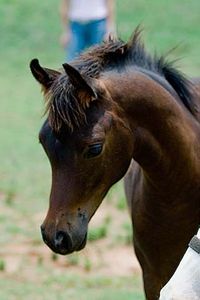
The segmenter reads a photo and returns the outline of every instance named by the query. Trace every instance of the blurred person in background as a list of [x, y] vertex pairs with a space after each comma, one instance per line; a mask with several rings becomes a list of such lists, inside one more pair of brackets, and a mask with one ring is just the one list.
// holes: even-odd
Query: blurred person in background
[[66, 61], [71, 61], [85, 49], [93, 45], [98, 44], [103, 40], [110, 35], [115, 34], [114, 5], [114, 0], [61, 0], [60, 9], [60, 14], [61, 20], [63, 27], [63, 32], [60, 38], [61, 45], [63, 46], [66, 52]]

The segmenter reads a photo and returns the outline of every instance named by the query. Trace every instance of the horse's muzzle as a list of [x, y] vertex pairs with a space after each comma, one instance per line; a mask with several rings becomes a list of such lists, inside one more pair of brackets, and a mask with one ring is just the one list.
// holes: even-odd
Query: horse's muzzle
[[84, 248], [86, 244], [87, 238], [87, 233], [82, 237], [84, 238], [80, 240], [80, 237], [78, 241], [74, 242], [70, 235], [66, 232], [64, 231], [60, 231], [56, 232], [54, 237], [51, 239], [46, 235], [45, 230], [43, 226], [41, 226], [41, 231], [43, 240], [53, 252], [63, 255], [66, 255], [71, 253], [75, 251], [78, 251]]

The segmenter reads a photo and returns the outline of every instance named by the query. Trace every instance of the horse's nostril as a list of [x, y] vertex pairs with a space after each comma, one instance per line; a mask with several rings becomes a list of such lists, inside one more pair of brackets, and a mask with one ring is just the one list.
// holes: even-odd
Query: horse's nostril
[[56, 233], [55, 244], [56, 248], [57, 247], [63, 243], [65, 237], [65, 233], [61, 231], [60, 231]]
[[58, 231], [56, 234], [55, 241], [54, 240], [55, 244], [55, 247], [58, 249], [63, 250], [61, 249], [70, 251], [72, 248], [72, 242], [70, 237], [66, 232], [62, 231]]

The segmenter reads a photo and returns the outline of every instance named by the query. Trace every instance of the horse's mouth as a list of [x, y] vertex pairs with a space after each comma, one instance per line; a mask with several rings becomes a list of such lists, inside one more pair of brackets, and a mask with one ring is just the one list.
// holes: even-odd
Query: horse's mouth
[[44, 239], [45, 244], [54, 252], [57, 254], [63, 255], [67, 255], [73, 253], [73, 252], [82, 250], [86, 245], [87, 241], [87, 233], [86, 233], [82, 241], [78, 245], [78, 243], [73, 246], [73, 244], [72, 244], [66, 248], [64, 247], [57, 247], [50, 242]]

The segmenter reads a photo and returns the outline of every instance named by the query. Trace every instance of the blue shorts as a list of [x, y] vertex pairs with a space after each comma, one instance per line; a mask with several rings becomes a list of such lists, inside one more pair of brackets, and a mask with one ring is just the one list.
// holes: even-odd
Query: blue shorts
[[100, 19], [102, 20], [97, 20], [86, 22], [82, 22], [70, 21], [70, 24], [69, 24], [72, 35], [68, 46], [66, 49], [66, 54], [67, 61], [71, 61], [83, 51], [87, 48], [93, 45], [98, 44], [103, 40], [106, 33], [106, 19]]

